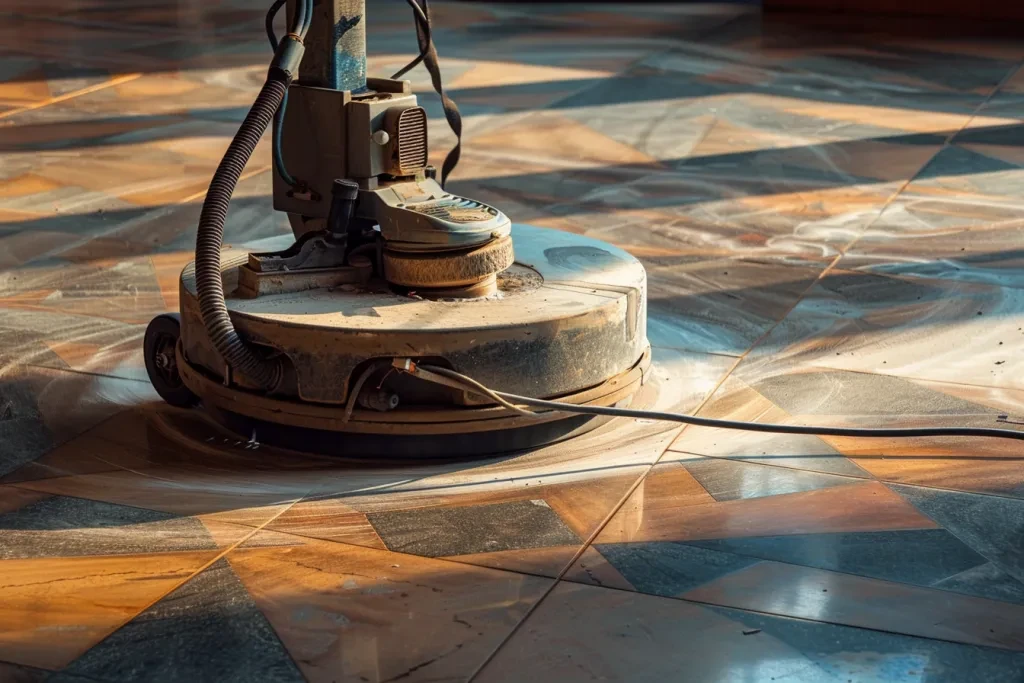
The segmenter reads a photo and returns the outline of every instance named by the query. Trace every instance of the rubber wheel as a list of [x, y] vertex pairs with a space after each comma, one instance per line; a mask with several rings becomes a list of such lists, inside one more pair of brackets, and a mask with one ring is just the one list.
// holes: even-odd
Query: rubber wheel
[[176, 314], [163, 314], [153, 319], [147, 327], [144, 339], [144, 354], [146, 367], [149, 378], [157, 393], [170, 405], [183, 408], [195, 407], [199, 402], [198, 397], [184, 384], [178, 371], [175, 351], [180, 335], [180, 316]]

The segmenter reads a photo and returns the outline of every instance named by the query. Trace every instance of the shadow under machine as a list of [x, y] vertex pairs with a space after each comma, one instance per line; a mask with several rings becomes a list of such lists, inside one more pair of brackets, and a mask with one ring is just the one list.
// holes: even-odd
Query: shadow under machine
[[[592, 406], [623, 406], [639, 389], [650, 361], [646, 329], [646, 276], [640, 263], [613, 246], [570, 233], [514, 224], [499, 209], [449, 191], [443, 182], [458, 160], [459, 145], [446, 158], [439, 178], [428, 162], [427, 113], [400, 75], [420, 62], [426, 67], [452, 130], [462, 133], [458, 110], [442, 89], [427, 0], [410, 0], [421, 55], [392, 79], [366, 77], [366, 30], [373, 27], [363, 0], [287, 0], [287, 34], [278, 40], [272, 27], [279, 0], [268, 15], [268, 34], [276, 49], [267, 80], [212, 180], [200, 220], [195, 257], [180, 276], [180, 315], [162, 315], [151, 321], [145, 336], [145, 357], [151, 381], [163, 399], [177, 406], [201, 405], [226, 426], [260, 441], [296, 449], [372, 455], [475, 455], [526, 448], [557, 441], [593, 428], [601, 418], [554, 411], [530, 415], [466, 385], [466, 376], [502, 392]], [[274, 168], [273, 208], [287, 213], [294, 235], [279, 251], [256, 253], [221, 249], [230, 198], [247, 161], [272, 123]]]

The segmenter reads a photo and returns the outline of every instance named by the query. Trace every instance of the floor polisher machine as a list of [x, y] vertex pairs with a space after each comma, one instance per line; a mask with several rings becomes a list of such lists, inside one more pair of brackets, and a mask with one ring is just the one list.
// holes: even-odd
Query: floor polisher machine
[[[180, 278], [180, 315], [157, 316], [146, 329], [145, 358], [151, 382], [164, 400], [179, 407], [201, 405], [225, 426], [262, 442], [294, 449], [382, 456], [466, 456], [523, 449], [558, 441], [593, 428], [603, 418], [590, 414], [528, 410], [501, 397], [505, 392], [581, 406], [624, 407], [640, 387], [651, 358], [646, 333], [646, 275], [639, 261], [613, 246], [574, 234], [515, 224], [496, 207], [446, 191], [445, 181], [459, 159], [458, 142], [438, 172], [428, 164], [427, 113], [402, 75], [421, 63], [429, 73], [450, 127], [461, 137], [461, 120], [457, 107], [444, 92], [432, 36], [429, 0], [411, 0], [420, 55], [391, 79], [366, 76], [366, 0], [277, 0], [267, 16], [267, 31], [275, 52], [267, 79], [213, 177], [200, 218], [194, 259]], [[274, 209], [287, 213], [295, 241], [279, 252], [251, 253], [222, 248], [230, 199], [243, 170], [268, 127], [273, 127]], [[285, 7], [287, 34], [276, 37], [273, 18]]]

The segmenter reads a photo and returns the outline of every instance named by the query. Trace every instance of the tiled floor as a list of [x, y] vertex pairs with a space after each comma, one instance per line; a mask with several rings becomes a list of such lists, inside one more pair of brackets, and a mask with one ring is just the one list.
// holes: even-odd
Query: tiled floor
[[[140, 347], [146, 321], [177, 306], [177, 274], [190, 255], [204, 187], [267, 69], [262, 7], [247, 0], [8, 0], [0, 30], [0, 681], [752, 681], [1024, 681], [1024, 451], [1015, 443], [960, 439], [879, 440], [772, 436], [624, 420], [568, 444], [510, 458], [384, 467], [289, 455], [224, 435], [201, 416], [163, 406], [145, 380]], [[449, 88], [465, 114], [466, 149], [452, 188], [498, 205], [516, 220], [598, 237], [628, 248], [648, 266], [655, 375], [644, 400], [663, 408], [738, 419], [857, 425], [988, 424], [1024, 420], [1024, 257], [1024, 41], [848, 33], [789, 19], [763, 22], [749, 4], [471, 5], [437, 3], [435, 33]], [[229, 219], [228, 240], [246, 244], [288, 231], [269, 207], [269, 153], [264, 143], [247, 170]], [[416, 42], [403, 3], [374, 3], [369, 22], [372, 73], [387, 74], [410, 58]], [[429, 109], [438, 158], [451, 140], [424, 71], [412, 73]]]

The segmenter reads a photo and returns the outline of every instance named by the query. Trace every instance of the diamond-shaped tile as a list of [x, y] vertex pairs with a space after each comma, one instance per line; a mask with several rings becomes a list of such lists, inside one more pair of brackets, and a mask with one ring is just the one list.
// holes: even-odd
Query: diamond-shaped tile
[[579, 539], [542, 499], [479, 506], [424, 508], [376, 513], [367, 516], [389, 550], [431, 557], [437, 557], [509, 550], [537, 548], [578, 543]]

